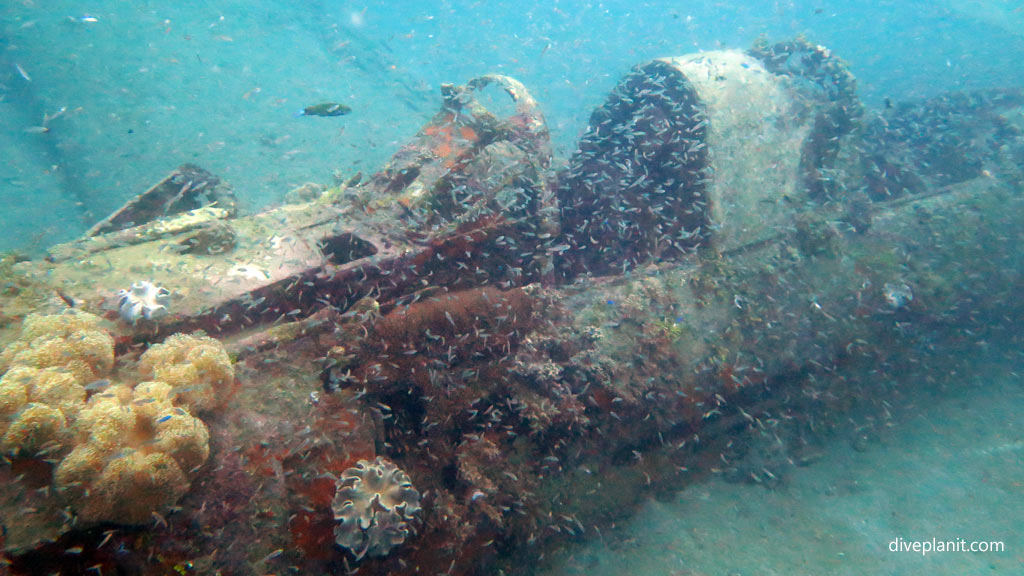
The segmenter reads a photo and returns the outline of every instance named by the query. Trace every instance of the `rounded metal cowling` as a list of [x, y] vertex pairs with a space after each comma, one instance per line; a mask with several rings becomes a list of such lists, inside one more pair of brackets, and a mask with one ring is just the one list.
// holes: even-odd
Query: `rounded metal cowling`
[[[788, 44], [777, 49], [758, 52], [716, 51], [655, 60], [637, 67], [619, 82], [605, 103], [595, 111], [567, 170], [560, 175], [557, 195], [561, 210], [562, 233], [567, 247], [558, 269], [566, 279], [584, 273], [604, 274], [622, 272], [650, 260], [677, 258], [702, 245], [727, 250], [766, 240], [791, 225], [793, 215], [804, 201], [819, 201], [829, 192], [823, 184], [836, 150], [825, 145], [850, 132], [850, 118], [860, 110], [848, 88], [853, 85], [852, 76], [843, 76], [842, 86], [829, 86], [836, 74], [829, 72], [830, 55], [824, 48]], [[785, 53], [793, 59], [779, 61]]]
[[569, 248], [559, 262], [560, 273], [566, 277], [588, 272], [598, 274], [616, 272], [651, 256], [678, 256], [699, 243], [707, 228], [704, 191], [707, 175], [706, 124], [700, 99], [689, 80], [665, 62], [655, 61], [637, 67], [620, 82], [603, 105], [592, 114], [588, 128], [559, 183], [557, 196], [561, 211], [562, 234]]

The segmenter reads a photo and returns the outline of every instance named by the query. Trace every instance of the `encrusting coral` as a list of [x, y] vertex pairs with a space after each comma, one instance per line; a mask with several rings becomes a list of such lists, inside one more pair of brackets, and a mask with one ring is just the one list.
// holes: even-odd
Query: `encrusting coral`
[[337, 490], [332, 506], [335, 519], [338, 523], [334, 531], [337, 544], [352, 551], [358, 560], [365, 555], [376, 556], [386, 556], [392, 548], [403, 543], [413, 529], [411, 524], [418, 520], [421, 509], [419, 492], [414, 488], [408, 476], [392, 462], [378, 456], [375, 461], [359, 460], [355, 466], [344, 471], [337, 481]]
[[209, 434], [206, 427], [192, 412], [210, 409], [222, 401], [235, 376], [231, 360], [220, 342], [200, 335], [174, 335], [143, 354], [138, 367], [145, 381], [133, 386], [108, 380], [114, 363], [114, 343], [97, 316], [78, 311], [57, 315], [30, 315], [24, 322], [20, 337], [0, 354], [0, 452], [15, 458], [41, 458], [54, 463], [54, 492], [85, 522], [148, 523], [154, 514], [176, 503], [209, 456]]

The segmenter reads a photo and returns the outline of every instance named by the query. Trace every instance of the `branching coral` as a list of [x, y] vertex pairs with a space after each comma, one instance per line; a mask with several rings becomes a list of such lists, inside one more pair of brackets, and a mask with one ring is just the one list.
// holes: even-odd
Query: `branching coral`
[[139, 372], [143, 378], [164, 382], [174, 387], [175, 404], [184, 404], [196, 411], [206, 411], [221, 403], [234, 379], [234, 372], [230, 358], [222, 345], [217, 341], [207, 336], [176, 334], [171, 336], [163, 343], [155, 345], [142, 355], [139, 362]]
[[354, 467], [345, 470], [337, 481], [337, 490], [332, 507], [337, 525], [334, 531], [337, 544], [353, 552], [358, 560], [365, 555], [376, 556], [386, 556], [392, 548], [403, 543], [413, 529], [412, 524], [418, 521], [421, 510], [419, 493], [413, 486], [408, 476], [392, 462], [378, 456], [375, 461], [360, 460]]

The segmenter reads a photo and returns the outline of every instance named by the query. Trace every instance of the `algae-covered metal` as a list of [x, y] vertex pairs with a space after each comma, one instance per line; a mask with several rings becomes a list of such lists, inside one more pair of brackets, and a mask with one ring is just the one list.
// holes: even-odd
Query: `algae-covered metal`
[[[11, 263], [3, 273], [21, 277], [22, 295], [55, 294], [40, 306], [107, 310], [121, 365], [131, 365], [137, 348], [198, 327], [224, 342], [237, 360], [238, 391], [209, 421], [211, 456], [174, 512], [142, 532], [99, 533], [60, 525], [57, 504], [32, 491], [32, 506], [45, 511], [59, 544], [38, 546], [124, 551], [93, 560], [111, 573], [130, 559], [147, 559], [154, 574], [187, 564], [200, 572], [266, 573], [359, 570], [394, 573], [522, 573], [552, 546], [600, 532], [652, 490], [673, 489], [711, 472], [772, 485], [792, 467], [811, 461], [812, 438], [845, 423], [850, 405], [884, 399], [887, 375], [941, 355], [942, 346], [979, 345], [1021, 319], [1021, 192], [1022, 102], [1017, 90], [951, 96], [874, 113], [857, 103], [853, 78], [827, 49], [797, 41], [650, 61], [629, 72], [592, 116], [590, 127], [565, 169], [555, 172], [543, 116], [521, 83], [495, 75], [444, 89], [441, 110], [386, 166], [365, 181], [354, 179], [312, 200], [242, 217], [190, 212], [154, 221], [54, 250], [52, 261]], [[364, 540], [338, 537], [339, 485], [356, 463], [380, 458], [408, 474], [418, 491], [415, 538], [396, 534], [370, 555]], [[129, 324], [116, 319], [116, 291], [144, 279], [172, 292], [166, 317]], [[187, 240], [213, 222], [230, 227], [232, 240], [224, 250], [186, 250]], [[517, 107], [503, 118], [482, 107], [479, 93], [492, 85], [505, 89]], [[32, 555], [12, 500], [4, 500], [5, 529], [20, 533], [14, 567]], [[15, 461], [0, 472], [23, 489], [28, 463]], [[965, 126], [974, 132], [969, 142], [948, 146]], [[372, 518], [358, 521], [359, 535], [372, 530]], [[755, 466], [738, 453], [758, 452]]]

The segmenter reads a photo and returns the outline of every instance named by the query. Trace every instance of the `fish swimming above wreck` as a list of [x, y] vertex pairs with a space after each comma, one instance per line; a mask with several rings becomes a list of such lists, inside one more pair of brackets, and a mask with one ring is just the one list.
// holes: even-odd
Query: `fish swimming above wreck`
[[[311, 187], [294, 201], [252, 214], [238, 214], [230, 185], [195, 165], [184, 165], [76, 241], [51, 247], [45, 258], [4, 264], [0, 366], [0, 523], [5, 564], [14, 574], [51, 572], [257, 574], [530, 574], [548, 553], [592, 537], [604, 540], [642, 499], [718, 475], [771, 487], [815, 457], [807, 446], [847, 424], [852, 404], [888, 411], [892, 375], [939, 347], [961, 345], [986, 321], [1006, 332], [1021, 318], [1020, 269], [1024, 132], [1008, 129], [1024, 112], [1024, 92], [1015, 88], [946, 95], [873, 112], [860, 101], [854, 75], [830, 50], [802, 39], [643, 61], [622, 77], [594, 112], [574, 154], [558, 161], [540, 105], [521, 81], [497, 73], [442, 87], [438, 111], [375, 173]], [[330, 102], [304, 108], [302, 116], [347, 115], [349, 107]], [[493, 87], [512, 102], [500, 115], [482, 102]], [[945, 145], [962, 128], [973, 136], [955, 148]]]
[[308, 116], [331, 117], [343, 116], [351, 112], [351, 108], [343, 104], [331, 102], [322, 103], [306, 107], [295, 115], [300, 116]]

